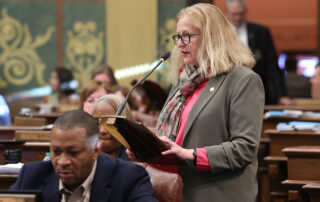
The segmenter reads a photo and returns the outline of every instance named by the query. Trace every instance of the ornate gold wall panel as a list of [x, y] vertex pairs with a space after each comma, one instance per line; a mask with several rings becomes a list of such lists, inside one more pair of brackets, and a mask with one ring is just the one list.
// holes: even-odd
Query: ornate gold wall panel
[[39, 34], [32, 37], [28, 24], [23, 24], [13, 17], [9, 15], [6, 7], [1, 9], [0, 28], [0, 46], [1, 50], [0, 59], [0, 65], [1, 71], [3, 76], [0, 79], [0, 89], [7, 87], [10, 85], [17, 86], [22, 86], [27, 84], [34, 79], [38, 85], [44, 85], [47, 83], [43, 78], [43, 73], [46, 68], [46, 64], [42, 61], [37, 52], [37, 49], [47, 43], [51, 38], [55, 29], [53, 26], [48, 26], [43, 35]]
[[[178, 11], [186, 5], [185, 0], [54, 0], [0, 0], [0, 94], [6, 94], [13, 93], [38, 87], [48, 85], [51, 71], [58, 66], [64, 66], [71, 69], [74, 73], [74, 77], [79, 81], [80, 89], [90, 80], [92, 70], [99, 64], [109, 64], [115, 69], [138, 65], [145, 63], [150, 63], [163, 54], [165, 50], [172, 50], [173, 46], [171, 37], [175, 30], [175, 17]], [[166, 77], [169, 70], [170, 62], [168, 61], [164, 67], [152, 75], [153, 79], [165, 85], [167, 81]], [[121, 84], [128, 85], [133, 78], [128, 78], [120, 81]], [[142, 74], [135, 77], [140, 78]]]

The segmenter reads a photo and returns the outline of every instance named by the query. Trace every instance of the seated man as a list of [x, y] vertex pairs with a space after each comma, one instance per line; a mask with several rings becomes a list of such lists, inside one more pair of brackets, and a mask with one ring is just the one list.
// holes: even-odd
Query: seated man
[[42, 190], [44, 201], [48, 202], [59, 201], [82, 201], [86, 202], [111, 201], [156, 201], [149, 177], [144, 168], [138, 165], [113, 158], [105, 154], [100, 154], [99, 133], [98, 124], [96, 120], [84, 111], [78, 110], [66, 112], [55, 121], [52, 131], [50, 143], [51, 161], [37, 162], [33, 162], [25, 164], [22, 169], [16, 182], [12, 185], [11, 190], [22, 190], [26, 189], [33, 190]]

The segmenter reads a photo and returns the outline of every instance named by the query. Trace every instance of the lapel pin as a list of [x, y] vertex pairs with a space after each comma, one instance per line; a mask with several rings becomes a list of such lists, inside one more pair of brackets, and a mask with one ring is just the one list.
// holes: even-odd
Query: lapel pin
[[210, 90], [210, 92], [213, 92], [215, 88], [213, 87], [211, 87]]

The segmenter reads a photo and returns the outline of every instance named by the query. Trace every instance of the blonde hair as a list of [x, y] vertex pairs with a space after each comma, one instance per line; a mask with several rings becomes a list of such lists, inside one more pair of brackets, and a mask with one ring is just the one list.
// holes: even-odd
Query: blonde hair
[[[177, 21], [183, 17], [187, 16], [195, 28], [200, 31], [201, 41], [199, 45], [197, 59], [201, 73], [208, 77], [213, 77], [217, 75], [229, 72], [233, 69], [234, 66], [243, 66], [252, 67], [255, 63], [252, 53], [248, 47], [241, 42], [235, 31], [227, 19], [219, 9], [213, 5], [204, 3], [199, 3], [181, 10], [177, 17]], [[183, 59], [178, 47], [175, 45], [173, 52], [171, 74], [171, 79], [175, 85], [179, 79], [179, 69], [184, 66]]]
[[[124, 99], [114, 94], [108, 94], [99, 98], [94, 104], [93, 108], [92, 109], [92, 113], [95, 110], [98, 104], [110, 104], [116, 112], [122, 103]], [[133, 120], [131, 112], [128, 104], [126, 104], [124, 109], [121, 114], [121, 115], [126, 116], [127, 119], [132, 120]]]

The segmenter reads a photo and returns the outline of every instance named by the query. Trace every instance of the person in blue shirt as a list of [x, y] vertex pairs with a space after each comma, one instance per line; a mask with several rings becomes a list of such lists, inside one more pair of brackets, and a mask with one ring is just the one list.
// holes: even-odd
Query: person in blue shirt
[[9, 125], [11, 125], [10, 111], [8, 106], [4, 97], [0, 94], [0, 126]]

